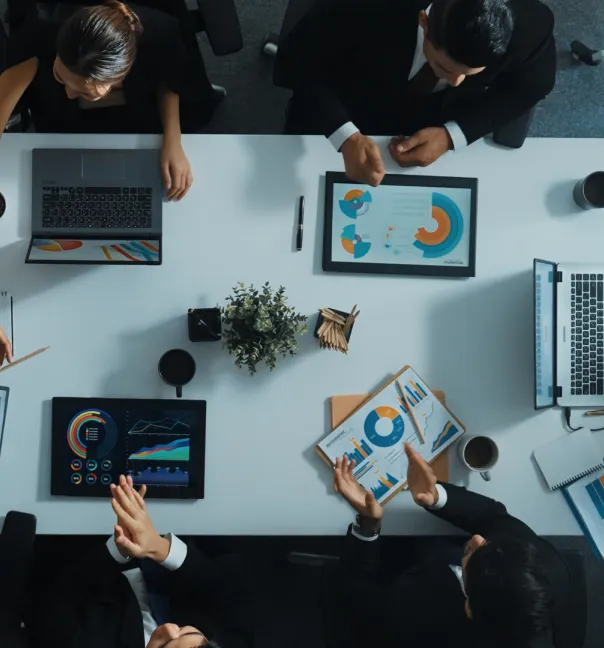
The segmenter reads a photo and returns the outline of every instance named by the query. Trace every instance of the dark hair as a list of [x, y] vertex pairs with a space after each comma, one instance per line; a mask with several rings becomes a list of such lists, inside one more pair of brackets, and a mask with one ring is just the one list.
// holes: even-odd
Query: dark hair
[[514, 15], [506, 0], [434, 0], [429, 14], [427, 37], [437, 48], [445, 51], [453, 60], [470, 68], [485, 67], [496, 62], [506, 53], [514, 27]]
[[115, 0], [111, 0], [105, 4], [83, 8], [75, 12], [62, 26], [58, 34], [56, 46], [57, 54], [65, 66], [72, 72], [93, 82], [107, 83], [116, 81], [124, 77], [132, 66], [136, 57], [138, 40], [142, 30], [142, 26], [137, 15], [123, 3]]
[[493, 638], [498, 644], [510, 646], [523, 645], [546, 630], [549, 625], [552, 601], [548, 582], [544, 570], [539, 561], [535, 545], [524, 543], [512, 537], [500, 536], [489, 540], [470, 556], [465, 569], [465, 586], [473, 621], [482, 636]]

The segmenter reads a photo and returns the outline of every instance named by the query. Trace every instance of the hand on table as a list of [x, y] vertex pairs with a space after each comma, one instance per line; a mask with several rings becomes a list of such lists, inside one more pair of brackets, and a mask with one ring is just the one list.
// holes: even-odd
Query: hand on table
[[185, 153], [180, 140], [172, 140], [164, 138], [161, 156], [161, 166], [162, 174], [166, 190], [166, 195], [169, 200], [180, 200], [187, 194], [193, 182], [193, 177], [190, 163]]
[[345, 165], [346, 174], [351, 180], [375, 186], [380, 184], [385, 174], [385, 169], [379, 148], [372, 139], [357, 132], [346, 140], [341, 148]]
[[[130, 553], [122, 546], [118, 542], [118, 537], [125, 536], [128, 540], [133, 541], [132, 534], [128, 531], [123, 529], [119, 524], [119, 517], [117, 523], [114, 527], [114, 537], [118, 550], [123, 557], [132, 557]], [[133, 481], [131, 476], [126, 477], [122, 475], [120, 475], [118, 483], [124, 487], [134, 488]], [[142, 485], [139, 490], [140, 497], [144, 498], [146, 493], [147, 487], [146, 485]], [[111, 483], [110, 488], [113, 497], [115, 497], [116, 486]]]
[[358, 512], [360, 516], [374, 522], [380, 522], [383, 516], [383, 508], [377, 501], [373, 494], [365, 490], [356, 480], [353, 475], [355, 461], [349, 461], [346, 456], [343, 458], [337, 458], [334, 475], [334, 479], [335, 487], [352, 507]]
[[414, 500], [418, 505], [428, 507], [434, 506], [438, 501], [438, 492], [436, 488], [437, 478], [431, 466], [407, 443], [405, 443], [405, 451], [409, 462], [407, 474], [408, 487], [412, 494]]
[[12, 346], [10, 341], [3, 330], [0, 326], [0, 366], [2, 366], [5, 360], [9, 363], [13, 362], [12, 350]]
[[389, 145], [389, 150], [394, 160], [402, 167], [415, 166], [425, 167], [430, 165], [445, 153], [453, 147], [449, 133], [445, 127], [432, 127], [420, 130], [410, 137], [399, 136], [392, 139]]
[[170, 548], [170, 542], [158, 534], [146, 510], [146, 506], [144, 501], [145, 487], [141, 487], [141, 492], [137, 492], [130, 481], [122, 475], [119, 479], [118, 485], [111, 484], [112, 502], [112, 507], [118, 518], [118, 523], [115, 528], [116, 544], [121, 553], [137, 558], [149, 558], [161, 563], [167, 558]]

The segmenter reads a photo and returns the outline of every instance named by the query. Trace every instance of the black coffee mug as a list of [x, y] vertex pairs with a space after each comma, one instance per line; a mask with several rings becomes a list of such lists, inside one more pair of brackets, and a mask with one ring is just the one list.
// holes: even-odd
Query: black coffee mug
[[158, 366], [159, 375], [165, 383], [176, 388], [176, 393], [178, 398], [182, 398], [182, 387], [190, 382], [193, 378], [196, 372], [196, 364], [194, 359], [187, 351], [180, 349], [173, 349], [166, 352], [160, 359]]
[[573, 193], [574, 199], [578, 206], [584, 209], [604, 208], [604, 172], [600, 171], [589, 174], [585, 179], [578, 182], [575, 186]]

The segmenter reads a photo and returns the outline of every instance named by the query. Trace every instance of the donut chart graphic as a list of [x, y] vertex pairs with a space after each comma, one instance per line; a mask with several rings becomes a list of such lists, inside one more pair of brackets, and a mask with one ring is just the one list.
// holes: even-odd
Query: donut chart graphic
[[360, 189], [352, 189], [345, 194], [344, 199], [339, 201], [339, 205], [342, 212], [348, 217], [354, 219], [367, 213], [372, 202], [372, 196], [368, 191], [364, 191]]
[[36, 239], [33, 244], [37, 248], [46, 252], [58, 252], [69, 251], [79, 249], [83, 245], [82, 241], [74, 240], [56, 240]]
[[[372, 444], [378, 447], [389, 447], [394, 445], [400, 441], [403, 437], [404, 429], [404, 422], [402, 417], [396, 409], [388, 406], [380, 406], [375, 409], [366, 417], [364, 425], [364, 431], [367, 438]], [[392, 421], [392, 432], [388, 435], [380, 435], [377, 431], [376, 426], [379, 420], [386, 418]]]
[[369, 251], [371, 247], [371, 243], [362, 240], [361, 236], [356, 233], [355, 225], [351, 224], [343, 228], [341, 235], [341, 244], [345, 251], [350, 254], [356, 259], [364, 257]]
[[113, 450], [118, 438], [118, 427], [109, 414], [100, 410], [84, 410], [74, 416], [67, 427], [67, 442], [72, 452], [81, 459], [86, 459], [88, 441], [99, 441], [96, 450], [97, 457], [101, 458]]
[[464, 221], [459, 207], [452, 199], [445, 195], [437, 192], [432, 192], [432, 218], [437, 224], [436, 230], [429, 232], [423, 227], [419, 228], [415, 235], [416, 240], [413, 245], [423, 252], [424, 258], [437, 258], [445, 256], [454, 250], [461, 240], [463, 233]]

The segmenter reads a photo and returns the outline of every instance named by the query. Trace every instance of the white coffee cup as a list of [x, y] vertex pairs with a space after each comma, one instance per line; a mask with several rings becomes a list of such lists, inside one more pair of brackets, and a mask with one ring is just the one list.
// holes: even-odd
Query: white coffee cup
[[497, 445], [491, 438], [480, 435], [463, 436], [458, 444], [458, 453], [461, 461], [470, 471], [479, 472], [485, 481], [491, 481], [491, 469], [496, 465], [499, 458], [499, 449]]

